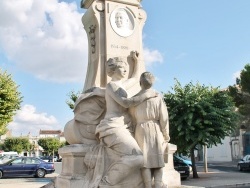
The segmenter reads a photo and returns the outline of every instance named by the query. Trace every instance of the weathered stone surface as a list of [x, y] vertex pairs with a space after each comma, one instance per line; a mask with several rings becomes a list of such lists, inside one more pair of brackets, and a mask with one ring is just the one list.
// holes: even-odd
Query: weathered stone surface
[[60, 149], [59, 153], [62, 157], [62, 171], [55, 181], [55, 188], [138, 188], [180, 187], [180, 174], [173, 169], [173, 153], [177, 150], [176, 146], [169, 144], [169, 130], [167, 109], [159, 94], [152, 89], [153, 77], [150, 73], [145, 73], [145, 67], [143, 58], [142, 31], [146, 18], [146, 12], [140, 8], [140, 0], [82, 0], [81, 4], [83, 8], [87, 8], [82, 20], [89, 42], [88, 67], [83, 92], [75, 103], [74, 118], [66, 124], [64, 133], [67, 141], [71, 144]]

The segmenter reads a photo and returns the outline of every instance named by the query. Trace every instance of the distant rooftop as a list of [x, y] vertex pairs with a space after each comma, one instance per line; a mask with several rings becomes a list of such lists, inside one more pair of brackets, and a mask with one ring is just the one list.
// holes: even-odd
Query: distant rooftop
[[47, 134], [45, 135], [52, 134], [60, 134], [60, 135], [64, 133], [60, 130], [40, 130], [39, 134], [41, 135], [42, 134]]

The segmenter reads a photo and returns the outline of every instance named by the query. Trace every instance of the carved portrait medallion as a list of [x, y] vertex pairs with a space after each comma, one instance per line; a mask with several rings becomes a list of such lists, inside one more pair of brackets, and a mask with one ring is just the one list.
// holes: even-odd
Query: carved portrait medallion
[[134, 18], [131, 12], [126, 8], [116, 8], [111, 14], [110, 19], [110, 23], [113, 29], [119, 36], [126, 37], [130, 36], [134, 32], [135, 24]]

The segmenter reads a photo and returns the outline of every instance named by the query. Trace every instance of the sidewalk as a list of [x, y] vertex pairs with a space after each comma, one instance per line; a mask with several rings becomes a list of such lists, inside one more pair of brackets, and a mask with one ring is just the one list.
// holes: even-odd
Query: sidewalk
[[[213, 163], [208, 163], [208, 173], [204, 173], [204, 168], [202, 163], [197, 163], [197, 169], [199, 177], [199, 178], [196, 179], [192, 178], [192, 174], [191, 174], [189, 179], [185, 181], [182, 181], [182, 185], [191, 186], [203, 187], [210, 188], [229, 188], [242, 187], [246, 187], [250, 188], [250, 172], [248, 171], [241, 172], [237, 170], [237, 162], [211, 162]], [[220, 166], [222, 169], [229, 168], [233, 170], [226, 171], [222, 170], [218, 170], [211, 168], [213, 166]]]
[[44, 177], [46, 178], [39, 178], [41, 179], [36, 178], [36, 180], [33, 178], [4, 178], [0, 180], [0, 188], [40, 188], [48, 184], [54, 180], [58, 175], [57, 173], [52, 173], [54, 174], [48, 174]]

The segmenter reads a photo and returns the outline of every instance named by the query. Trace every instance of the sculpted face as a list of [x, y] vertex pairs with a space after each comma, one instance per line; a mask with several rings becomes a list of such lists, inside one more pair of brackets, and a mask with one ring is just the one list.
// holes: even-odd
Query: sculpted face
[[125, 77], [127, 72], [127, 68], [126, 68], [125, 64], [121, 64], [116, 67], [113, 77], [114, 75], [117, 79], [121, 79]]
[[107, 62], [107, 66], [106, 68], [108, 76], [112, 77], [112, 78], [120, 80], [121, 79], [125, 77], [127, 73], [128, 64], [121, 58], [117, 57], [113, 57], [115, 58], [110, 58]]
[[128, 25], [129, 19], [127, 14], [126, 11], [118, 11], [115, 16], [115, 22], [118, 28], [124, 28], [128, 27]]

